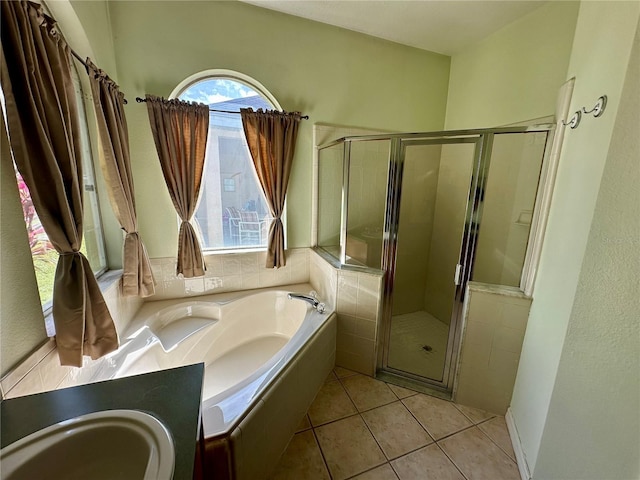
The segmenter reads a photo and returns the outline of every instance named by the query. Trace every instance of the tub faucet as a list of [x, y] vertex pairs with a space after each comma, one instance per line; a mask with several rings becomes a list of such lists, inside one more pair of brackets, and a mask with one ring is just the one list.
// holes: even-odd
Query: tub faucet
[[315, 292], [312, 292], [308, 295], [297, 293], [288, 293], [288, 299], [296, 299], [304, 301], [308, 303], [315, 309], [320, 313], [323, 313], [325, 308], [325, 304], [320, 302], [317, 300]]

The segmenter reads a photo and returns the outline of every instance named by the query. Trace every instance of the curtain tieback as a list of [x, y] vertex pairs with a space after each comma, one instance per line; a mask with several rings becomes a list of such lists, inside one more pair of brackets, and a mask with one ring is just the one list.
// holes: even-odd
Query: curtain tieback
[[58, 253], [59, 256], [63, 256], [78, 255], [85, 256], [79, 251], [75, 251], [71, 252], [66, 252]]

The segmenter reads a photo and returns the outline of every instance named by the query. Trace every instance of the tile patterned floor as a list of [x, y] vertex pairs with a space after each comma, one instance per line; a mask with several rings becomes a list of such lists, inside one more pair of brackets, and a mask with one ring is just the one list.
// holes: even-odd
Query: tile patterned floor
[[298, 429], [270, 479], [277, 480], [520, 480], [519, 474], [504, 418], [479, 410], [459, 405], [380, 381], [336, 366], [327, 379]]

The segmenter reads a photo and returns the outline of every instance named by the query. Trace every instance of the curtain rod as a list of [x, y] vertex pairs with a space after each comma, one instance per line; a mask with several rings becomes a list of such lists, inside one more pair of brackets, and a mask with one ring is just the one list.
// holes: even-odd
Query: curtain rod
[[[235, 111], [231, 111], [214, 109], [210, 108], [209, 111], [212, 112], [224, 113], [233, 114], [239, 114], [242, 112]], [[139, 103], [143, 103], [147, 102], [147, 100], [143, 98], [137, 97], [136, 98], [136, 102]], [[308, 120], [309, 116], [308, 115], [304, 116], [300, 115], [300, 118], [303, 119]]]
[[[83, 65], [87, 71], [87, 75], [90, 67], [89, 66], [83, 58], [76, 52], [71, 48], [70, 47], [70, 51], [73, 56]], [[128, 103], [126, 99], [123, 98], [123, 103], [126, 104]], [[96, 78], [98, 77], [96, 74]]]

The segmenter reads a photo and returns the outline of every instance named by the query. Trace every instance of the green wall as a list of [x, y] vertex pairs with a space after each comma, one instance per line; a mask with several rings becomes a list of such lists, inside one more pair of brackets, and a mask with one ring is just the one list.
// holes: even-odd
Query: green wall
[[[604, 115], [597, 119], [586, 115], [578, 129], [566, 132], [532, 305], [510, 408], [526, 460], [534, 479], [637, 478], [638, 382], [630, 373], [638, 366], [637, 326], [638, 306], [633, 293], [624, 294], [629, 288], [637, 290], [636, 266], [629, 265], [628, 260], [635, 250], [623, 233], [638, 227], [623, 216], [630, 215], [631, 195], [621, 198], [610, 190], [630, 191], [634, 184], [626, 157], [632, 147], [612, 134], [640, 6], [637, 2], [551, 2], [452, 58], [446, 128], [488, 127], [516, 123], [553, 114], [559, 88], [568, 78], [577, 77], [570, 111], [592, 107], [600, 95], [607, 94], [610, 102]], [[608, 153], [612, 165], [600, 186]], [[600, 188], [608, 188], [601, 194], [599, 210], [595, 210]], [[636, 109], [634, 131], [638, 132]], [[593, 244], [587, 251], [587, 238]]]
[[640, 30], [636, 30], [636, 37], [603, 174], [571, 314], [535, 470], [535, 478], [625, 479], [640, 478], [638, 455], [640, 451], [640, 378], [637, 373], [640, 362], [640, 306], [638, 273], [640, 269], [640, 217], [637, 210], [640, 205], [640, 169], [638, 162], [640, 153]]
[[47, 339], [43, 315], [38, 292], [25, 223], [6, 133], [3, 115], [0, 115], [0, 145], [2, 149], [0, 153], [0, 325], [0, 377]]
[[[564, 140], [547, 228], [540, 260], [530, 315], [511, 405], [513, 415], [533, 478], [557, 478], [537, 475], [537, 460], [540, 448], [554, 448], [560, 453], [567, 443], [558, 437], [550, 444], [544, 444], [543, 431], [549, 423], [549, 412], [556, 389], [562, 386], [562, 380], [557, 375], [564, 355], [571, 355], [572, 345], [565, 336], [570, 325], [583, 262], [589, 259], [585, 252], [612, 133], [640, 9], [639, 2], [581, 2], [567, 78], [576, 77], [570, 112], [583, 108], [591, 109], [599, 96], [608, 95], [608, 106], [602, 118], [586, 116], [578, 128], [567, 132]], [[601, 283], [600, 288], [613, 294], [620, 286], [615, 278]], [[587, 328], [583, 335], [594, 342], [603, 335], [602, 330]], [[591, 401], [586, 398], [576, 398], [570, 409], [579, 409]], [[603, 318], [602, 323], [614, 329], [616, 320]], [[609, 396], [606, 385], [602, 385], [602, 395]], [[584, 376], [583, 372], [575, 370], [576, 375]], [[601, 439], [602, 445], [607, 444], [607, 439]]]
[[175, 256], [177, 249], [177, 219], [165, 188], [151, 135], [145, 106], [133, 102], [134, 98], [149, 93], [166, 96], [186, 77], [206, 69], [223, 68], [247, 74], [261, 83], [274, 95], [285, 110], [299, 110], [310, 116], [310, 121], [303, 121], [300, 129], [289, 190], [287, 220], [289, 247], [310, 246], [311, 240], [312, 124], [316, 122], [401, 131], [416, 130], [437, 130], [443, 128], [449, 75], [449, 57], [436, 54], [237, 2], [167, 2], [109, 2], [120, 85], [130, 101], [126, 111], [130, 130], [133, 171], [141, 234], [151, 257]]
[[553, 1], [548, 3], [452, 57], [446, 120], [446, 129], [490, 128], [553, 115], [559, 86], [564, 83], [570, 54], [578, 6], [578, 2]]

